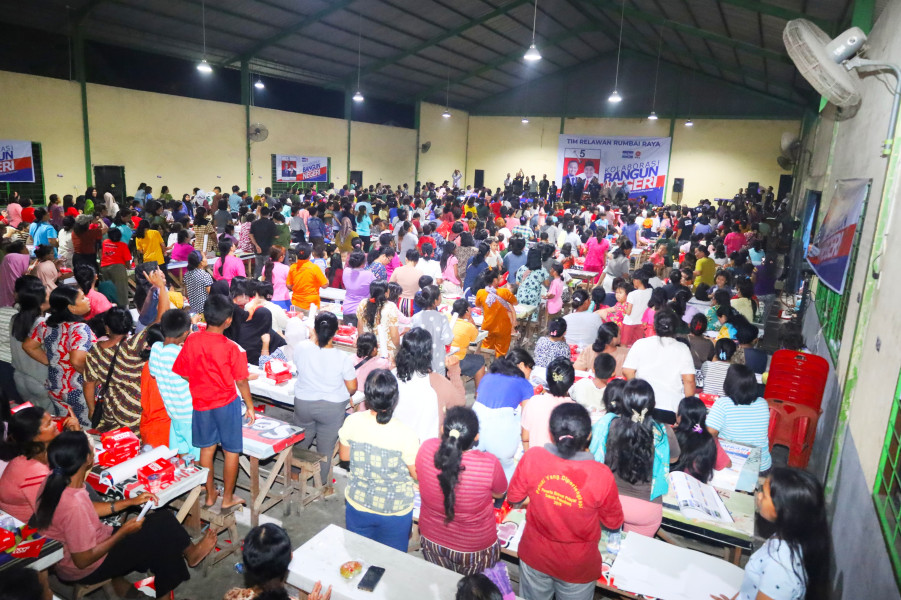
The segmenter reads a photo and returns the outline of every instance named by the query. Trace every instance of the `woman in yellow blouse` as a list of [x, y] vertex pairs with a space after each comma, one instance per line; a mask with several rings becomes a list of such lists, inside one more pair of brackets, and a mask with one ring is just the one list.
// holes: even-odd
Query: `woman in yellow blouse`
[[514, 307], [517, 303], [515, 295], [509, 290], [504, 287], [498, 287], [501, 274], [500, 269], [495, 268], [484, 271], [481, 277], [481, 283], [484, 287], [477, 292], [475, 305], [483, 310], [482, 330], [490, 332], [483, 342], [483, 348], [493, 349], [498, 357], [506, 354], [510, 347], [512, 332], [517, 319]]
[[135, 236], [136, 249], [142, 256], [142, 262], [156, 261], [161, 267], [165, 262], [164, 253], [169, 249], [165, 245], [159, 231], [150, 228], [150, 224], [145, 220], [141, 220], [136, 231]]

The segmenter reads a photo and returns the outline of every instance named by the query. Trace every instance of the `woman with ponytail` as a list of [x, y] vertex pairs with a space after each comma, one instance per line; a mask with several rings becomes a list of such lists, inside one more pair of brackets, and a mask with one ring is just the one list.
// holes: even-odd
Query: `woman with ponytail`
[[441, 437], [425, 441], [417, 453], [416, 464], [422, 502], [419, 520], [423, 554], [426, 560], [463, 575], [473, 575], [494, 567], [500, 557], [494, 513], [494, 499], [503, 497], [507, 488], [507, 480], [500, 462], [494, 455], [474, 449], [479, 433], [479, 421], [473, 410], [465, 407], [455, 407], [447, 411]]
[[29, 336], [22, 344], [22, 348], [32, 359], [47, 366], [46, 389], [52, 401], [68, 405], [82, 426], [89, 426], [93, 405], [89, 408], [83, 392], [87, 353], [96, 341], [96, 337], [87, 324], [83, 322], [83, 316], [90, 311], [90, 304], [82, 290], [62, 284], [50, 293], [49, 300], [50, 314], [46, 320], [38, 320]]
[[393, 416], [399, 396], [397, 379], [389, 370], [376, 369], [368, 375], [364, 388], [365, 400], [368, 410], [349, 415], [338, 433], [340, 460], [349, 462], [349, 480], [345, 492], [346, 503], [345, 517], [348, 530], [403, 552], [407, 552], [412, 524], [414, 497], [414, 482], [417, 477], [415, 462], [420, 443], [414, 431]]
[[242, 277], [246, 277], [246, 271], [243, 261], [235, 256], [236, 247], [228, 240], [221, 240], [218, 245], [218, 257], [213, 266], [213, 278], [216, 280], [224, 280], [230, 284], [233, 279], [238, 276]]
[[[190, 578], [187, 566], [195, 567], [215, 546], [216, 536], [211, 528], [196, 545], [170, 510], [153, 511], [144, 519], [127, 521], [118, 528], [102, 523], [86, 489], [85, 479], [94, 462], [93, 448], [87, 436], [82, 432], [68, 431], [62, 433], [48, 445], [47, 456], [50, 472], [38, 497], [36, 510], [30, 522], [41, 534], [63, 543], [64, 557], [54, 568], [60, 580], [74, 584], [95, 584], [111, 579], [119, 595], [124, 597], [132, 585], [123, 578], [134, 571], [148, 571], [154, 575], [157, 597], [165, 597], [181, 583]], [[156, 500], [155, 496], [145, 492], [130, 500], [110, 502], [107, 514]]]
[[[357, 381], [354, 366], [354, 356], [334, 347], [333, 339], [338, 329], [337, 317], [329, 312], [319, 312], [315, 317], [311, 339], [305, 340], [295, 346], [294, 363], [300, 366], [295, 386], [294, 423], [305, 429], [305, 439], [301, 444], [305, 449], [314, 445], [320, 454], [331, 456], [345, 416], [345, 406], [357, 389]], [[320, 463], [322, 481], [327, 483], [331, 464], [330, 460]], [[334, 486], [328, 485], [327, 495], [333, 494]]]
[[611, 470], [604, 464], [593, 460], [587, 449], [592, 433], [589, 412], [577, 403], [563, 403], [550, 413], [549, 427], [551, 443], [527, 450], [518, 465], [509, 486], [508, 501], [515, 505], [527, 504], [527, 522], [540, 525], [526, 527], [518, 548], [520, 563], [520, 595], [526, 598], [548, 598], [554, 596], [576, 600], [592, 600], [597, 581], [602, 575], [603, 562], [598, 548], [603, 528], [618, 530], [624, 523], [623, 510]]
[[634, 379], [627, 383], [623, 390], [622, 406], [618, 414], [607, 414], [593, 426], [590, 450], [596, 460], [607, 465], [614, 474], [625, 517], [625, 529], [650, 537], [654, 536], [662, 521], [662, 498], [668, 491], [667, 477], [671, 463], [679, 459], [680, 449], [678, 441], [671, 428], [655, 420], [655, 391], [647, 381]]
[[291, 303], [291, 296], [286, 284], [289, 268], [284, 262], [286, 251], [284, 247], [278, 245], [274, 245], [270, 247], [268, 259], [264, 266], [261, 280], [272, 283], [273, 289], [273, 295], [271, 301], [278, 306], [286, 310], [290, 309]]
[[620, 339], [620, 330], [618, 325], [610, 321], [602, 324], [597, 330], [597, 335], [593, 343], [582, 350], [574, 364], [575, 370], [591, 370], [598, 355], [604, 353], [612, 355], [616, 360], [616, 368], [613, 375], [617, 377], [622, 376], [622, 366], [628, 353], [629, 349], [619, 345]]
[[379, 355], [393, 361], [400, 342], [399, 328], [398, 327], [400, 314], [395, 304], [387, 301], [387, 282], [377, 280], [371, 282], [369, 288], [369, 298], [365, 301], [361, 301], [356, 312], [358, 336], [367, 333], [374, 333], [378, 341]]

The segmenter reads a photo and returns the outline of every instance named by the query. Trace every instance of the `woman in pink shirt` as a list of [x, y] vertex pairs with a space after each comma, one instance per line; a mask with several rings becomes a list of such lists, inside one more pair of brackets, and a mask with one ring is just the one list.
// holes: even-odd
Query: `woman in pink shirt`
[[91, 307], [90, 312], [83, 317], [87, 321], [98, 315], [106, 312], [112, 307], [112, 303], [103, 294], [96, 290], [97, 274], [93, 268], [88, 265], [80, 265], [76, 267], [74, 274], [77, 284], [81, 288], [89, 302]]
[[218, 248], [219, 252], [219, 257], [215, 262], [213, 268], [213, 278], [216, 280], [224, 280], [230, 284], [232, 279], [237, 276], [246, 277], [245, 263], [235, 256], [235, 247], [230, 240], [224, 240], [219, 242]]
[[594, 280], [594, 284], [598, 283], [600, 275], [603, 271], [606, 264], [606, 254], [610, 247], [610, 244], [606, 237], [607, 232], [605, 227], [599, 226], [596, 231], [594, 237], [589, 238], [586, 244], [587, 249], [584, 267], [584, 271], [590, 271], [599, 273]]
[[[34, 513], [39, 489], [50, 470], [47, 464], [47, 444], [58, 436], [60, 432], [50, 413], [39, 407], [33, 406], [19, 410], [11, 416], [8, 424], [7, 439], [0, 447], [0, 460], [8, 461], [7, 467], [0, 476], [0, 508], [20, 521], [27, 522]], [[67, 430], [80, 430], [77, 418], [69, 416], [62, 423]]]
[[566, 402], [574, 402], [568, 393], [575, 380], [575, 371], [571, 360], [566, 357], [557, 357], [549, 363], [546, 369], [547, 393], [534, 396], [523, 404], [521, 423], [521, 436], [524, 452], [531, 447], [541, 447], [551, 442], [549, 427], [549, 421], [551, 413], [555, 407]]
[[283, 261], [286, 253], [285, 248], [278, 245], [274, 245], [270, 248], [268, 261], [264, 265], [262, 280], [273, 283], [273, 296], [271, 301], [275, 304], [286, 310], [290, 309], [291, 305], [291, 294], [286, 285], [289, 268]]
[[731, 232], [725, 236], [724, 243], [728, 255], [730, 255], [734, 252], [738, 252], [746, 245], [747, 241], [744, 235], [740, 234], [740, 226], [736, 224], [731, 227]]
[[562, 264], [558, 261], [554, 261], [550, 268], [551, 280], [548, 288], [548, 292], [542, 296], [547, 300], [547, 311], [548, 319], [552, 319], [561, 313], [563, 304], [562, 295], [564, 286], [562, 276], [564, 270]]
[[[416, 457], [416, 470], [420, 485], [421, 507], [419, 524], [424, 559], [463, 575], [473, 575], [494, 568], [499, 562], [500, 554], [494, 509], [494, 499], [503, 497], [507, 487], [507, 480], [500, 462], [493, 454], [473, 449], [479, 432], [479, 419], [471, 408], [451, 407], [446, 414], [441, 438], [433, 438], [423, 443]], [[501, 567], [503, 574], [506, 580], [505, 568]]]
[[454, 254], [457, 245], [452, 242], [447, 242], [444, 246], [440, 265], [442, 273], [443, 285], [443, 293], [448, 296], [462, 296], [463, 291], [459, 277], [457, 273], [458, 260]]
[[[48, 445], [47, 456], [50, 472], [40, 493], [34, 516], [34, 524], [41, 534], [62, 542], [64, 557], [55, 567], [56, 575], [64, 582], [91, 584], [112, 579], [118, 595], [125, 596], [131, 586], [123, 577], [129, 573], [146, 570], [154, 574], [157, 597], [165, 597], [181, 583], [190, 579], [187, 566], [196, 566], [215, 546], [216, 537], [211, 529], [197, 544], [192, 544], [190, 537], [178, 522], [171, 511], [163, 510], [153, 511], [144, 519], [127, 521], [117, 529], [101, 522], [85, 486], [85, 479], [94, 462], [93, 448], [87, 436], [81, 432], [69, 431], [61, 434]], [[146, 492], [129, 501], [110, 502], [106, 514], [112, 514], [115, 510], [156, 500], [155, 496]]]

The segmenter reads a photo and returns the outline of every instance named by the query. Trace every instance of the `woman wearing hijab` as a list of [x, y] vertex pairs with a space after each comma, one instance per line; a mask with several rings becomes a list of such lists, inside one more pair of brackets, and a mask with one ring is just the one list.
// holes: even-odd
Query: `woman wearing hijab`
[[353, 229], [351, 220], [345, 215], [340, 222], [340, 227], [336, 235], [335, 239], [337, 247], [337, 251], [344, 255], [349, 254], [352, 250], [353, 240], [359, 237]]
[[111, 192], [104, 192], [104, 202], [107, 209], [107, 215], [110, 219], [114, 219], [119, 212], [120, 208]]

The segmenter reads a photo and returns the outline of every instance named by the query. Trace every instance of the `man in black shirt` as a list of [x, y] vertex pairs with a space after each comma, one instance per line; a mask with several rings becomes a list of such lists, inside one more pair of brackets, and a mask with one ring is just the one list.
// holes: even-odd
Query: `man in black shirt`
[[690, 210], [687, 208], [682, 208], [682, 216], [678, 222], [679, 237], [678, 238], [679, 241], [688, 241], [691, 239], [694, 223], [690, 215]]
[[541, 199], [547, 199], [549, 187], [549, 183], [546, 173], [541, 180], [538, 185], [539, 195]]
[[262, 207], [260, 210], [260, 218], [256, 220], [251, 224], [250, 233], [250, 239], [255, 251], [258, 256], [254, 262], [254, 269], [255, 277], [260, 277], [264, 263], [266, 262], [271, 245], [276, 234], [276, 227], [274, 222], [269, 218], [270, 212], [269, 207]]

